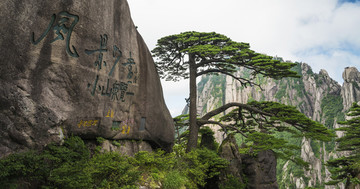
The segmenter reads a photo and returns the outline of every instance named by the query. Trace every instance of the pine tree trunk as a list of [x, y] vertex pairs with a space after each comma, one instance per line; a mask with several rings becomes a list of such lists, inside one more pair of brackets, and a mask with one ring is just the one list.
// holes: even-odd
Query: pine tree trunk
[[197, 95], [196, 76], [196, 72], [197, 72], [194, 56], [190, 54], [189, 57], [189, 67], [190, 75], [189, 79], [190, 85], [190, 95], [189, 120], [190, 129], [189, 138], [188, 140], [186, 152], [190, 152], [193, 149], [197, 147], [197, 143], [198, 137], [199, 128], [196, 122], [197, 114], [197, 105], [196, 101]]

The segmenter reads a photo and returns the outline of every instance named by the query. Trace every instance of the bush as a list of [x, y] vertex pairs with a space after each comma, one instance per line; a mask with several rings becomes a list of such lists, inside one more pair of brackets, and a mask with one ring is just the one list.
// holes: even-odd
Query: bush
[[137, 188], [136, 182], [139, 180], [140, 174], [136, 167], [131, 164], [128, 157], [123, 156], [117, 153], [110, 153], [96, 154], [90, 158], [90, 153], [83, 141], [78, 137], [69, 137], [62, 146], [53, 144], [49, 145], [43, 152], [39, 153], [32, 151], [17, 154], [13, 154], [0, 160], [0, 186], [6, 188], [84, 188]]
[[6, 188], [71, 188], [138, 188], [139, 184], [152, 188], [161, 187], [170, 189], [181, 188], [193, 188], [204, 187], [207, 181], [219, 175], [221, 170], [227, 167], [228, 162], [220, 157], [213, 151], [206, 148], [196, 149], [187, 154], [183, 145], [177, 145], [172, 153], [166, 153], [161, 150], [154, 152], [149, 152], [143, 151], [139, 152], [133, 157], [127, 157], [115, 152], [96, 153], [91, 157], [89, 151], [83, 141], [78, 137], [70, 137], [65, 141], [64, 145], [59, 145], [51, 144], [42, 152], [29, 151], [24, 153], [14, 154], [0, 160], [0, 186]]
[[162, 151], [152, 152], [140, 152], [135, 155], [132, 161], [134, 165], [139, 167], [142, 171], [143, 185], [159, 185], [156, 183], [162, 183], [163, 187], [172, 188], [179, 188], [183, 187], [190, 188], [204, 187], [207, 179], [209, 179], [220, 174], [220, 170], [226, 168], [228, 164], [228, 162], [220, 157], [213, 151], [206, 148], [196, 149], [188, 153], [184, 153], [184, 149], [178, 144], [174, 149], [175, 152], [166, 154]]
[[163, 184], [164, 189], [180, 189], [185, 188], [185, 184], [188, 182], [186, 176], [182, 174], [178, 171], [170, 171], [165, 177]]
[[246, 186], [246, 184], [240, 182], [239, 178], [237, 178], [232, 175], [228, 175], [226, 176], [226, 180], [220, 187], [220, 189], [244, 189]]
[[7, 157], [0, 160], [0, 186], [6, 188], [11, 188], [26, 187], [27, 183], [30, 183], [36, 181], [41, 181], [45, 179], [46, 173], [50, 171], [42, 163], [42, 158], [37, 153], [33, 151], [28, 152], [15, 154], [10, 155]]
[[185, 171], [190, 181], [197, 185], [201, 186], [199, 187], [204, 187], [207, 179], [211, 179], [215, 176], [219, 175], [221, 170], [227, 168], [227, 167], [229, 163], [228, 161], [219, 157], [217, 153], [213, 151], [206, 148], [199, 148], [201, 149], [196, 149], [186, 154], [185, 153], [184, 160], [186, 163], [182, 167], [187, 168], [183, 171]]
[[49, 188], [66, 188], [70, 189], [83, 188], [91, 188], [92, 186], [92, 181], [91, 174], [87, 172], [84, 171], [84, 166], [87, 166], [86, 165], [85, 161], [84, 163], [78, 161], [73, 163], [67, 162], [63, 164], [59, 167], [52, 170], [50, 175], [48, 179], [49, 179]]

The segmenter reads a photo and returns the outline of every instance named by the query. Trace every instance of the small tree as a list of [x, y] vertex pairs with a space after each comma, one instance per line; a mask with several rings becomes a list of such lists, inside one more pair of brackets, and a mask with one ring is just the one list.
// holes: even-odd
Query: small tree
[[187, 131], [189, 115], [187, 114], [185, 115], [180, 115], [176, 117], [173, 118], [174, 123], [175, 127], [175, 137], [177, 141], [175, 143], [179, 144], [182, 143], [182, 138], [184, 138], [184, 136], [182, 136], [187, 134], [183, 132], [185, 132]]
[[197, 107], [196, 103], [197, 93], [196, 78], [206, 74], [225, 74], [237, 80], [244, 86], [251, 85], [256, 85], [251, 79], [241, 78], [233, 74], [240, 66], [249, 69], [252, 73], [253, 78], [258, 74], [277, 79], [284, 77], [298, 77], [296, 72], [289, 70], [295, 65], [294, 63], [282, 62], [273, 59], [273, 57], [258, 53], [250, 49], [249, 43], [244, 43], [236, 42], [225, 36], [214, 32], [207, 33], [203, 32], [196, 32], [192, 31], [164, 37], [158, 40], [156, 48], [152, 52], [154, 56], [159, 60], [155, 63], [161, 77], [167, 80], [177, 81], [180, 79], [189, 79], [190, 97], [189, 119], [190, 131], [187, 147], [188, 152], [197, 146], [197, 142], [199, 127], [196, 122], [197, 112]]
[[360, 184], [360, 105], [354, 102], [347, 116], [351, 117], [347, 120], [339, 123], [344, 126], [335, 130], [344, 131], [344, 136], [337, 139], [336, 140], [338, 143], [337, 151], [344, 151], [350, 153], [350, 156], [341, 157], [328, 161], [327, 165], [330, 169], [332, 181], [325, 183], [329, 185], [334, 185], [345, 181], [345, 188], [355, 188], [355, 186]]

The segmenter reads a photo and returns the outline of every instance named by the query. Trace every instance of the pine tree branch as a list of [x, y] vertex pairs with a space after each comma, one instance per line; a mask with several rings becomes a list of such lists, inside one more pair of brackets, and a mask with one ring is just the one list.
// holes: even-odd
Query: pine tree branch
[[261, 86], [260, 85], [253, 82], [251, 80], [239, 77], [237, 77], [234, 75], [226, 71], [218, 69], [210, 69], [202, 71], [196, 74], [198, 75], [196, 77], [210, 73], [221, 73], [225, 75], [227, 75], [233, 78], [241, 83], [241, 85], [246, 86], [248, 83], [251, 86], [257, 86], [262, 90], [263, 90]]
[[214, 124], [218, 125], [223, 129], [224, 129], [225, 132], [226, 130], [226, 128], [230, 128], [235, 130], [236, 132], [241, 134], [242, 135], [247, 138], [248, 136], [239, 129], [237, 127], [230, 125], [226, 125], [216, 121], [210, 120], [203, 120], [199, 119], [201, 120], [197, 120], [197, 123], [199, 127], [200, 127], [207, 124]]
[[206, 59], [201, 61], [199, 61], [201, 62], [196, 65], [197, 68], [206, 66], [207, 64], [214, 63], [229, 63], [224, 59]]
[[239, 103], [233, 102], [224, 105], [216, 109], [209, 112], [203, 116], [200, 120], [208, 120], [214, 116], [232, 107], [240, 107], [249, 111], [261, 114], [268, 116], [274, 116], [274, 115], [267, 112], [264, 112], [250, 105], [246, 104]]

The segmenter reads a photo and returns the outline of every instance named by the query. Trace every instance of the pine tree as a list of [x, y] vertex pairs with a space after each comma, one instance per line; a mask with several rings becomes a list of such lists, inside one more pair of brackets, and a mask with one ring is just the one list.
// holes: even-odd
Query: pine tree
[[354, 102], [348, 113], [349, 118], [345, 121], [338, 123], [344, 125], [336, 130], [344, 132], [344, 136], [337, 139], [336, 140], [338, 143], [337, 151], [347, 152], [351, 155], [342, 157], [327, 161], [327, 165], [330, 169], [332, 181], [331, 181], [326, 184], [330, 185], [334, 185], [341, 182], [345, 182], [345, 188], [355, 188], [355, 186], [360, 184], [360, 105]]
[[236, 42], [225, 36], [214, 32], [207, 33], [205, 32], [196, 32], [192, 31], [164, 37], [158, 40], [156, 48], [152, 52], [157, 59], [156, 64], [160, 76], [168, 80], [178, 81], [180, 79], [189, 79], [190, 96], [189, 98], [190, 102], [189, 115], [190, 132], [187, 147], [188, 152], [197, 146], [197, 141], [199, 129], [196, 120], [197, 119], [196, 102], [197, 93], [196, 78], [206, 74], [225, 74], [237, 80], [244, 86], [249, 86], [257, 85], [250, 79], [242, 78], [232, 74], [240, 67], [244, 67], [250, 70], [253, 77], [259, 74], [268, 77], [279, 79], [283, 77], [298, 77], [296, 72], [289, 70], [296, 64], [287, 62], [283, 62], [273, 59], [273, 57], [258, 53], [250, 49], [249, 43]]

